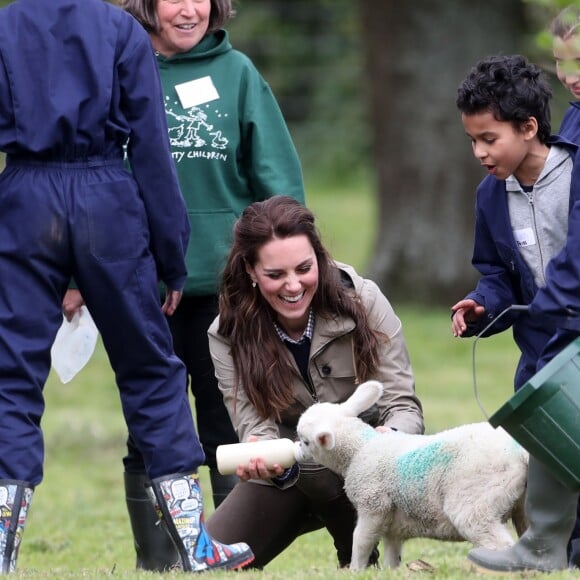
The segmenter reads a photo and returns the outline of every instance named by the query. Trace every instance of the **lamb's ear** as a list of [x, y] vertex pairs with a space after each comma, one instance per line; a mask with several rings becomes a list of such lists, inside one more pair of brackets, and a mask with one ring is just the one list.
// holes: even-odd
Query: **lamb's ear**
[[357, 416], [377, 402], [383, 393], [383, 385], [379, 381], [371, 380], [364, 383], [362, 383], [346, 401], [340, 405], [344, 413], [348, 416]]
[[315, 435], [316, 442], [319, 447], [326, 450], [330, 450], [334, 448], [335, 444], [335, 438], [333, 433], [329, 430], [319, 430]]

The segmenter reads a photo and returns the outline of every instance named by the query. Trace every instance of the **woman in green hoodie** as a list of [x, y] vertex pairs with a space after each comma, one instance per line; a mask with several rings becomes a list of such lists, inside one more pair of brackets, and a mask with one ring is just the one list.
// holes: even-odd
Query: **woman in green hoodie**
[[[221, 476], [216, 468], [215, 451], [218, 445], [238, 441], [217, 385], [208, 346], [207, 329], [218, 313], [217, 298], [220, 275], [230, 247], [233, 224], [248, 204], [279, 194], [287, 194], [304, 203], [304, 188], [300, 162], [279, 106], [269, 86], [247, 56], [233, 49], [223, 27], [233, 14], [231, 0], [118, 0], [119, 5], [133, 15], [148, 32], [156, 53], [162, 81], [172, 154], [189, 214], [191, 233], [187, 254], [188, 276], [180, 306], [169, 319], [176, 352], [187, 366], [190, 385], [195, 401], [197, 427], [210, 471], [214, 503], [217, 507], [238, 480], [235, 476]], [[129, 437], [128, 454], [124, 459], [126, 499], [137, 550], [137, 567], [149, 570], [164, 570], [176, 564], [177, 555], [169, 539], [158, 526], [145, 489], [146, 477], [141, 455]]]

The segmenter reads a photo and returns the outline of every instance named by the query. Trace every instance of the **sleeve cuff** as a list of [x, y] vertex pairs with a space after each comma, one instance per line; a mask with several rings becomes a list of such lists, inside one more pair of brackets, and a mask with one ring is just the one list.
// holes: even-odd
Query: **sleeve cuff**
[[299, 463], [294, 463], [290, 468], [286, 469], [282, 475], [271, 478], [273, 484], [280, 489], [285, 489], [292, 486], [297, 480], [300, 472]]

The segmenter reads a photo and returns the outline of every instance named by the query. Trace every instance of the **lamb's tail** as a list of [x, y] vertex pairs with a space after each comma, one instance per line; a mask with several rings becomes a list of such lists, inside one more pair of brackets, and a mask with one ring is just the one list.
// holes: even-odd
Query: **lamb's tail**
[[525, 506], [524, 508], [526, 494], [524, 492], [514, 505], [513, 509], [511, 513], [511, 519], [517, 533], [518, 537], [521, 537], [528, 527], [529, 524], [525, 512]]
[[[515, 503], [511, 515], [511, 519], [518, 536], [521, 537], [528, 527], [529, 523], [526, 516], [525, 509], [526, 485], [523, 492]], [[527, 480], [527, 473], [529, 462], [529, 453], [522, 447], [518, 445], [520, 448], [520, 453], [519, 460], [521, 461], [522, 467], [525, 471]]]

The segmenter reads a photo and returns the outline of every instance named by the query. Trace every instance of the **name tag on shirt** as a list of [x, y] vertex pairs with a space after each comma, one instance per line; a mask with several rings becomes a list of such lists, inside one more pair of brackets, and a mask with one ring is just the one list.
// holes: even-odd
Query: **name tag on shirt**
[[200, 78], [176, 85], [175, 88], [183, 108], [186, 109], [219, 99], [220, 97], [216, 89], [210, 76], [206, 76]]
[[532, 228], [524, 228], [522, 229], [513, 231], [514, 236], [516, 243], [518, 247], [525, 247], [537, 244]]

